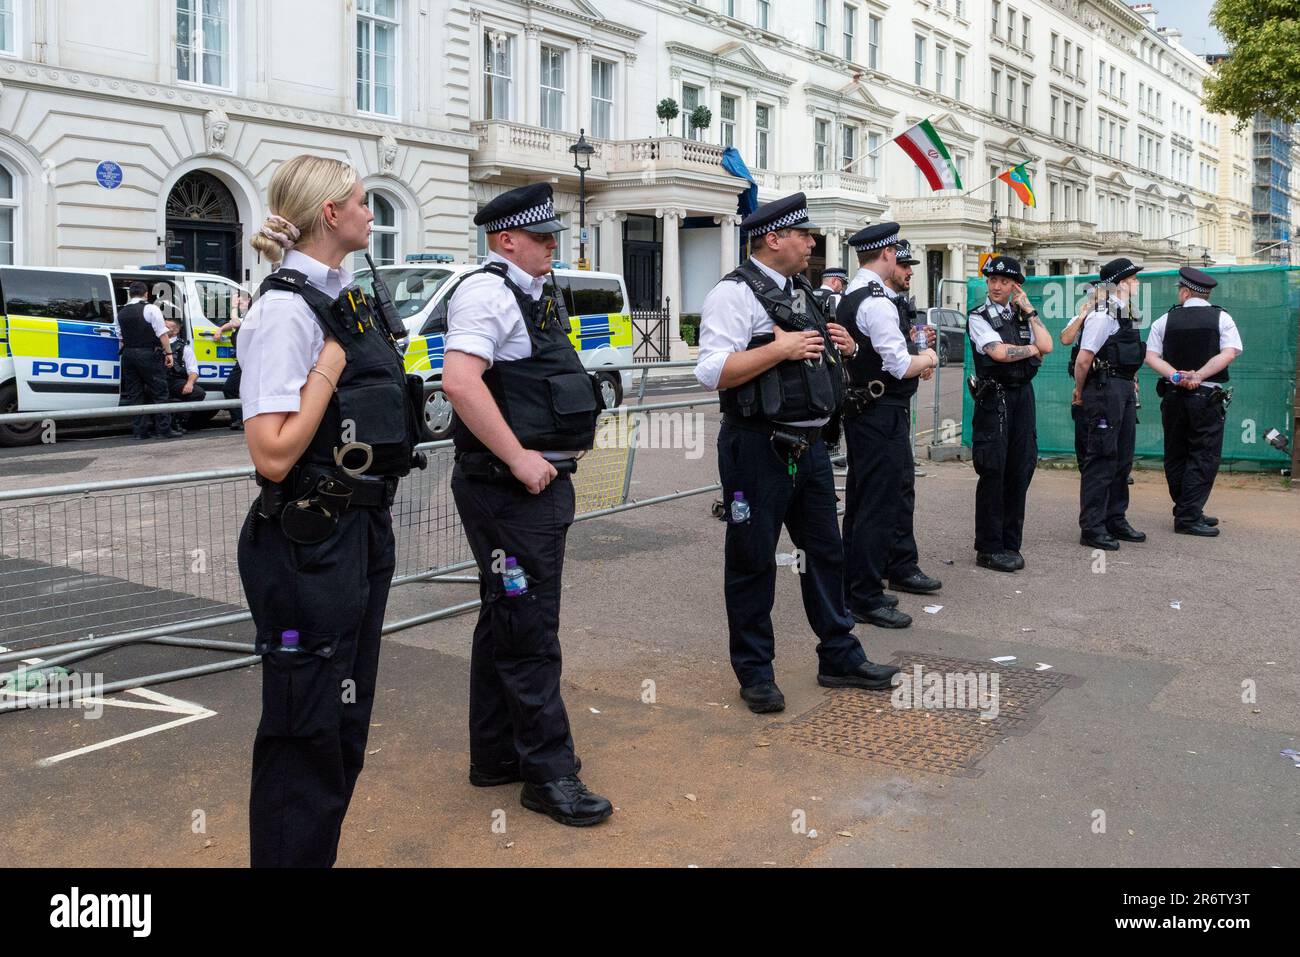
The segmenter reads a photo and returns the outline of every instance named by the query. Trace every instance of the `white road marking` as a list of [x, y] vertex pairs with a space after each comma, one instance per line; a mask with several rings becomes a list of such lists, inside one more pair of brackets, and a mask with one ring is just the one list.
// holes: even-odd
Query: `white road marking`
[[213, 716], [216, 712], [205, 710], [198, 713], [192, 713], [166, 723], [137, 731], [132, 733], [42, 759], [37, 762], [37, 767], [47, 767], [78, 756], [114, 746], [152, 734], [174, 728]]

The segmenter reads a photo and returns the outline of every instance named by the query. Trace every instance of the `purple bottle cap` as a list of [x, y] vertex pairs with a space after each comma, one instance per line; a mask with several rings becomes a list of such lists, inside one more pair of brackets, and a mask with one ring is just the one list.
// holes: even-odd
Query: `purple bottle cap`
[[287, 630], [282, 633], [282, 647], [297, 647], [299, 643], [299, 632], [296, 630]]
[[517, 567], [517, 559], [514, 557], [507, 557], [505, 560], [505, 568], [513, 568]]
[[743, 492], [738, 492], [733, 493], [733, 501], [745, 501]]

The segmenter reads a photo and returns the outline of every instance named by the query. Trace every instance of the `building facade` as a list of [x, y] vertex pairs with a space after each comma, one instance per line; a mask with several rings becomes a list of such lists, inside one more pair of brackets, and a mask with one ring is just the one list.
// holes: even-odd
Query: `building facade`
[[[763, 200], [803, 189], [821, 230], [811, 272], [848, 262], [847, 237], [867, 222], [896, 218], [919, 254], [914, 287], [922, 304], [961, 304], [963, 282], [995, 240], [1037, 274], [1085, 273], [1122, 254], [1160, 268], [1187, 262], [1246, 262], [1259, 247], [1258, 142], [1200, 108], [1201, 83], [1213, 66], [1184, 49], [1151, 5], [1098, 0], [354, 0], [119, 0], [110, 18], [91, 0], [0, 0], [0, 262], [103, 265], [173, 261], [255, 283], [265, 272], [246, 242], [265, 214], [265, 189], [277, 162], [305, 150], [346, 158], [362, 171], [377, 216], [372, 251], [383, 262], [423, 250], [481, 257], [486, 239], [470, 224], [474, 211], [511, 186], [543, 179], [554, 184], [558, 210], [571, 226], [559, 256], [625, 274], [633, 306], [669, 305], [673, 318], [697, 310], [709, 288], [740, 256], [738, 196], [751, 185], [725, 151], [734, 146]], [[953, 155], [965, 189], [933, 192], [891, 137], [928, 117]], [[1019, 162], [1029, 167], [1038, 205], [1026, 208], [994, 175]], [[580, 176], [572, 150], [581, 132], [594, 151]], [[1294, 177], [1287, 183], [1288, 231], [1300, 193]], [[662, 120], [657, 107], [671, 98], [679, 115]]]

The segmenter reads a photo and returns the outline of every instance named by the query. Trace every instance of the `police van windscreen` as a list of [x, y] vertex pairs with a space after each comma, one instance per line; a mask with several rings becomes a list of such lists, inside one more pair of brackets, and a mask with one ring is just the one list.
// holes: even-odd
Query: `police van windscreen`
[[557, 276], [562, 291], [567, 312], [571, 316], [604, 315], [622, 313], [624, 309], [624, 301], [621, 286], [617, 279], [581, 276]]
[[[404, 319], [420, 313], [436, 292], [453, 274], [451, 270], [422, 267], [403, 267], [381, 268], [382, 278], [393, 300], [399, 316]], [[368, 295], [374, 293], [370, 270], [366, 269], [356, 274], [356, 282]]]
[[81, 322], [112, 323], [114, 316], [113, 298], [107, 276], [85, 273], [32, 270], [7, 267], [0, 271], [0, 285], [3, 289], [5, 313], [9, 315]]

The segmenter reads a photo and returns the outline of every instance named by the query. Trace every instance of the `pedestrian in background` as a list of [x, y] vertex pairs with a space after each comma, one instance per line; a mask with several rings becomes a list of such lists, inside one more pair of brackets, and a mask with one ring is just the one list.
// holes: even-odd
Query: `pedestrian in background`
[[[117, 313], [114, 322], [114, 332], [121, 344], [120, 369], [120, 404], [126, 406], [164, 404], [168, 402], [167, 374], [174, 361], [169, 337], [162, 312], [156, 305], [147, 302], [148, 284], [135, 279], [128, 287], [128, 301]], [[140, 414], [133, 417], [133, 435], [137, 439], [178, 437], [181, 433], [173, 429], [170, 413], [148, 415]]]

